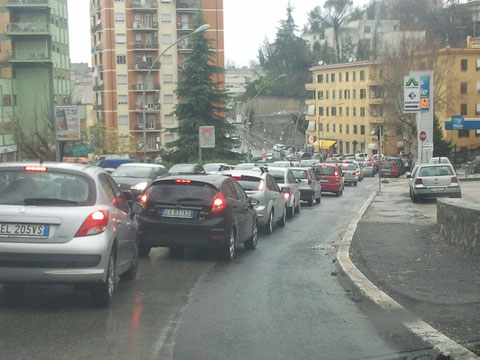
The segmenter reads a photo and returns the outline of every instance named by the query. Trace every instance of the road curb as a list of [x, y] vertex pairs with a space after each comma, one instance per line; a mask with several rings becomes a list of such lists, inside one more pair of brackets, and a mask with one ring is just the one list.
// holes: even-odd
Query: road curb
[[462, 182], [469, 182], [480, 181], [480, 177], [471, 177], [469, 178], [459, 178], [459, 181]]
[[339, 249], [337, 253], [337, 262], [340, 268], [360, 294], [366, 299], [387, 312], [395, 318], [399, 320], [403, 326], [412, 334], [433, 348], [440, 354], [450, 359], [469, 360], [480, 360], [480, 357], [476, 355], [464, 347], [435, 329], [414, 315], [373, 284], [369, 279], [365, 277], [350, 259], [349, 251], [351, 243], [359, 222], [377, 195], [377, 191], [373, 193], [358, 212], [348, 227], [343, 238]]

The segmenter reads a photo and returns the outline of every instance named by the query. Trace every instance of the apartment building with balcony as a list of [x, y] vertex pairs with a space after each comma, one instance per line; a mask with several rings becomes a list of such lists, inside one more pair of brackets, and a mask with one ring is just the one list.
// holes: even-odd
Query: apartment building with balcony
[[[91, 21], [92, 61], [94, 72], [94, 116], [98, 122], [117, 132], [121, 149], [131, 149], [131, 142], [135, 141], [137, 145], [137, 157], [142, 158], [144, 149], [150, 158], [155, 157], [166, 144], [175, 140], [175, 135], [169, 133], [169, 129], [178, 127], [178, 122], [172, 114], [178, 101], [175, 95], [175, 91], [178, 80], [178, 68], [182, 64], [184, 55], [191, 52], [187, 39], [177, 44], [161, 58], [159, 66], [155, 67], [147, 81], [147, 75], [156, 58], [170, 45], [178, 39], [194, 31], [193, 19], [198, 11], [202, 11], [206, 22], [212, 27], [205, 33], [212, 41], [215, 65], [224, 67], [223, 20], [223, 0], [91, 0]], [[224, 74], [214, 79], [224, 84]], [[142, 144], [144, 131], [147, 135], [146, 144]], [[146, 98], [143, 102], [143, 92], [145, 86]], [[146, 120], [144, 125], [143, 116], [146, 111]]]
[[322, 149], [332, 153], [347, 154], [352, 153], [365, 152], [372, 155], [378, 152], [378, 141], [374, 132], [378, 126], [382, 126], [385, 136], [382, 153], [389, 155], [397, 155], [399, 150], [403, 148], [403, 126], [386, 121], [384, 115], [385, 93], [382, 83], [382, 61], [361, 61], [350, 63], [316, 66], [311, 68], [312, 76], [312, 82], [306, 85], [306, 89], [311, 92], [311, 98], [306, 101], [306, 105], [312, 105], [306, 118], [309, 123], [307, 133], [317, 152]]
[[14, 134], [18, 134], [18, 125], [24, 135], [24, 141], [35, 137], [32, 130], [45, 127], [53, 123], [55, 105], [62, 105], [71, 104], [71, 98], [72, 86], [70, 78], [70, 69], [68, 23], [67, 0], [0, 0], [0, 125], [2, 129], [0, 140], [0, 160], [7, 161], [14, 160], [17, 156], [17, 150], [21, 152], [21, 143], [18, 144]]

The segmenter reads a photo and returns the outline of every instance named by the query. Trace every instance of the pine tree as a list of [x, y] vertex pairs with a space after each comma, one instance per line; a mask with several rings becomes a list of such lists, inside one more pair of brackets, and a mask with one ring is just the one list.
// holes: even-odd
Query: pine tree
[[437, 116], [435, 116], [434, 119], [433, 136], [434, 148], [434, 152], [433, 156], [438, 157], [444, 157], [448, 156], [451, 152], [453, 148], [451, 141], [446, 141], [443, 135], [441, 124]]
[[[225, 119], [225, 106], [228, 96], [221, 87], [221, 83], [214, 80], [216, 76], [225, 70], [212, 64], [213, 51], [211, 52], [210, 40], [206, 38], [204, 32], [189, 36], [189, 44], [192, 52], [186, 55], [179, 76], [179, 81], [176, 92], [179, 101], [173, 113], [179, 122], [179, 126], [169, 132], [179, 135], [178, 140], [171, 142], [166, 146], [172, 150], [165, 155], [166, 161], [177, 162], [194, 162], [198, 160], [199, 137], [199, 126], [215, 126], [215, 135], [216, 145], [215, 149], [203, 149], [203, 159], [208, 160], [216, 159], [231, 160], [238, 158], [238, 154], [231, 151], [234, 142], [229, 135], [233, 132], [233, 127]], [[204, 23], [203, 15], [199, 12], [194, 21], [194, 27], [197, 28]]]

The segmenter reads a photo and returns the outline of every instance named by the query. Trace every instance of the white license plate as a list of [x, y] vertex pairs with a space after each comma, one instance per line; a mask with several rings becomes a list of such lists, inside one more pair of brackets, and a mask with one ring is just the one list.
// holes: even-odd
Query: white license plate
[[429, 188], [429, 192], [445, 192], [446, 190], [446, 188], [444, 187], [440, 187], [438, 188]]
[[6, 236], [13, 237], [17, 236], [30, 237], [48, 237], [49, 233], [49, 225], [31, 224], [26, 224], [4, 223], [0, 223], [0, 236]]
[[174, 209], [162, 209], [162, 213], [161, 211], [163, 217], [183, 218], [193, 218], [194, 214], [194, 210]]
[[328, 179], [320, 179], [319, 182], [326, 183], [330, 182], [329, 181]]

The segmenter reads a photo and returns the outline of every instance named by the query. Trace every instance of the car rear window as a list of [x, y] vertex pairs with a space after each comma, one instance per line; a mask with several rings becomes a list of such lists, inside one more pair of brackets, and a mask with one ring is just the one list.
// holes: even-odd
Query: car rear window
[[39, 167], [32, 171], [26, 171], [24, 168], [20, 169], [4, 169], [0, 170], [0, 205], [7, 205], [58, 206], [91, 206], [95, 204], [96, 200], [96, 195], [95, 184], [93, 180], [84, 175], [70, 172]]
[[382, 168], [389, 168], [393, 167], [393, 164], [391, 163], [382, 163]]
[[342, 164], [342, 169], [347, 170], [356, 170], [356, 167], [352, 164]]
[[217, 194], [218, 190], [212, 185], [207, 183], [187, 180], [167, 180], [154, 183], [149, 190], [147, 196], [150, 201], [173, 204], [180, 204], [183, 202], [197, 202], [201, 205], [206, 205], [211, 204], [213, 197]]
[[450, 176], [454, 175], [452, 168], [448, 166], [437, 166], [433, 167], [423, 167], [421, 168], [418, 176], [420, 177], [441, 176]]
[[306, 170], [292, 170], [293, 175], [298, 179], [308, 179], [308, 175]]
[[274, 179], [277, 183], [285, 183], [285, 173], [284, 171], [276, 170], [271, 170], [270, 168], [269, 173]]
[[313, 168], [316, 175], [334, 175], [335, 171], [335, 168], [332, 166], [319, 166]]
[[260, 183], [262, 179], [258, 177], [251, 176], [237, 175], [229, 175], [233, 178], [238, 182], [245, 191], [257, 191], [259, 188]]
[[152, 171], [153, 171], [152, 167], [144, 166], [119, 166], [112, 174], [113, 177], [120, 177], [143, 178], [150, 178], [152, 175]]
[[172, 168], [170, 169], [170, 173], [193, 173], [194, 171], [194, 165], [188, 164], [179, 164], [172, 166]]

